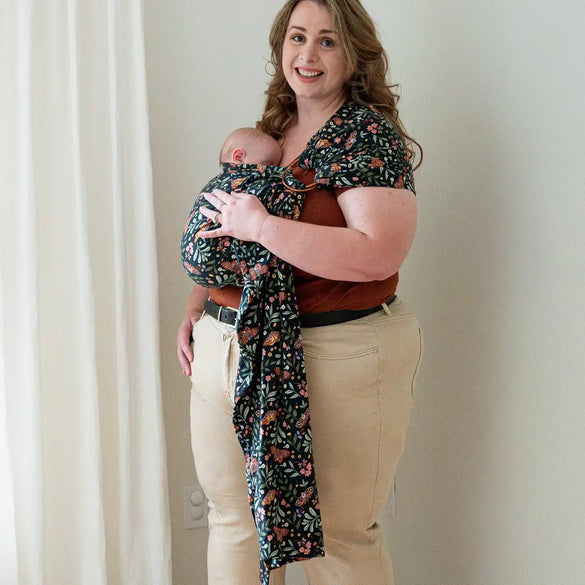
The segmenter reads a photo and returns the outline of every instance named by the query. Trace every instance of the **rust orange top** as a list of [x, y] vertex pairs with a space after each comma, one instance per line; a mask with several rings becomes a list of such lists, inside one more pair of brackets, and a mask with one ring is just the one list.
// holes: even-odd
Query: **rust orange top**
[[[358, 282], [336, 281], [312, 275], [293, 267], [299, 313], [313, 313], [340, 310], [353, 310], [374, 307], [385, 301], [396, 292], [399, 278], [398, 272], [384, 281]], [[341, 210], [335, 198], [347, 189], [335, 188], [331, 190], [315, 188], [307, 193], [305, 201], [298, 221], [321, 225], [345, 228], [346, 224]], [[239, 307], [242, 289], [238, 287], [230, 286], [210, 290], [210, 297], [218, 304], [236, 309]], [[297, 166], [293, 171], [293, 176], [309, 186], [314, 181], [315, 171], [306, 170]]]

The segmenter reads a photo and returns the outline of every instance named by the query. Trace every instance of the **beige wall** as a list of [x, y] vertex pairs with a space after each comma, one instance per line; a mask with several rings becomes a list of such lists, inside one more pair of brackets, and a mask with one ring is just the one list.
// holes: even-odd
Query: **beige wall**
[[[401, 275], [400, 292], [416, 305], [426, 338], [426, 351], [407, 448], [397, 478], [396, 518], [385, 517], [398, 585], [583, 585], [585, 581], [585, 365], [585, 264], [584, 111], [585, 3], [536, 0], [466, 2], [367, 0], [391, 57], [393, 79], [403, 86], [402, 113], [406, 125], [425, 147], [425, 162], [417, 177], [420, 212], [419, 234]], [[198, 2], [146, 0], [147, 47], [160, 273], [162, 364], [170, 472], [175, 585], [205, 585], [205, 530], [183, 531], [183, 487], [194, 483], [188, 431], [188, 387], [175, 360], [174, 339], [190, 284], [179, 263], [178, 246], [183, 223], [197, 189], [216, 172], [216, 155], [223, 136], [232, 128], [253, 123], [261, 109], [268, 26], [278, 4], [271, 0]], [[302, 578], [294, 576], [288, 585], [300, 585]]]

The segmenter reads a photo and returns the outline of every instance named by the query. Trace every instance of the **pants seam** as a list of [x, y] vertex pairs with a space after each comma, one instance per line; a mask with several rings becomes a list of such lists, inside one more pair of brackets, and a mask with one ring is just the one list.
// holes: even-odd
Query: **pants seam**
[[[376, 391], [378, 411], [378, 438], [377, 457], [376, 474], [374, 482], [374, 487], [372, 496], [371, 509], [369, 515], [368, 526], [365, 528], [369, 529], [375, 520], [373, 517], [380, 473], [381, 450], [382, 446], [381, 444], [382, 430], [380, 390], [381, 380], [381, 371], [382, 367], [380, 349], [380, 340], [375, 328], [369, 325], [377, 340], [378, 356], [378, 368], [376, 384]], [[370, 542], [373, 543], [370, 533], [368, 532]]]
[[414, 400], [415, 398], [415, 389], [417, 377], [422, 359], [423, 351], [423, 340], [421, 328], [419, 326], [418, 330], [419, 336], [419, 355], [411, 383], [411, 395]]
[[392, 581], [391, 583], [389, 572], [388, 574], [387, 568], [383, 560], [382, 556], [382, 552], [379, 546], [377, 546], [378, 554], [378, 558], [385, 578], [386, 584], [391, 585]]

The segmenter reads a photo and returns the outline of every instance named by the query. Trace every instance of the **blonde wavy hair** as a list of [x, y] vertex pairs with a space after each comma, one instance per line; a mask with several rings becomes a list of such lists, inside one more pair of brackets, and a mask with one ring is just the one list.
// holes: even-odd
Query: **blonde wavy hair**
[[[394, 91], [397, 85], [389, 85], [387, 81], [388, 67], [388, 56], [381, 44], [373, 21], [359, 0], [307, 0], [326, 7], [329, 11], [350, 71], [350, 76], [346, 84], [346, 92], [348, 99], [365, 106], [372, 106], [386, 117], [396, 129], [402, 138], [411, 161], [416, 157], [413, 145], [417, 146], [420, 153], [420, 159], [415, 169], [422, 163], [422, 147], [406, 131], [399, 117], [397, 106], [400, 97]], [[287, 83], [281, 64], [284, 43], [291, 15], [294, 9], [302, 0], [287, 0], [277, 15], [271, 29], [269, 40], [271, 48], [271, 56], [270, 63], [275, 70], [266, 92], [267, 97], [262, 118], [257, 124], [257, 128], [277, 138], [281, 138], [287, 128], [294, 120], [296, 113], [296, 101], [294, 92]]]

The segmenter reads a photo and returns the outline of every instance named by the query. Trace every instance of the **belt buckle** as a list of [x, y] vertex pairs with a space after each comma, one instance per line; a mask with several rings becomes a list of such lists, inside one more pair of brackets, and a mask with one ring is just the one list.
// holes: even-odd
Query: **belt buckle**
[[230, 312], [234, 310], [220, 305], [217, 317], [218, 321], [225, 324], [232, 326], [234, 325]]

